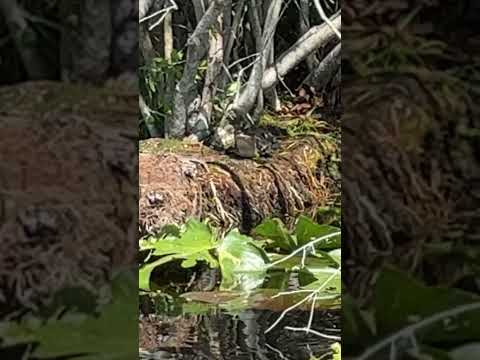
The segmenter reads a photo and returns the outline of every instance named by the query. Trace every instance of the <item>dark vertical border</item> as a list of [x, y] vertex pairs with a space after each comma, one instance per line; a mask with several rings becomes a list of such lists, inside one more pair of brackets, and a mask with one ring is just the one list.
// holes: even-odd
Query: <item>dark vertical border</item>
[[344, 1], [342, 9], [344, 14], [343, 93], [345, 112], [342, 122], [344, 249], [343, 279], [346, 286], [343, 292], [343, 354], [350, 359], [412, 358], [416, 354], [429, 355], [437, 359], [465, 359], [476, 355], [471, 345], [479, 341], [480, 285], [478, 278], [479, 244], [478, 240], [479, 198], [476, 189], [480, 176], [478, 137], [479, 122], [476, 101], [479, 76], [478, 35], [472, 28], [480, 18], [479, 8], [475, 1], [415, 2], [404, 1], [367, 3]]
[[138, 191], [138, 88], [137, 81], [138, 41], [138, 2], [134, 0], [73, 1], [0, 1], [0, 319], [0, 357], [4, 359], [88, 359], [101, 358], [134, 359], [138, 357], [138, 277], [137, 273]]

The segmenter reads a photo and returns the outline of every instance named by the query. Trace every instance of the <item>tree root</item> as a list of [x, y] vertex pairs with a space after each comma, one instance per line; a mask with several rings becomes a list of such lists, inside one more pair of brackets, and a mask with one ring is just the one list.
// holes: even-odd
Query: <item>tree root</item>
[[[324, 166], [332, 154], [338, 151], [338, 146], [324, 146], [327, 141], [333, 144], [332, 140], [320, 140], [314, 137], [285, 141], [277, 152], [269, 159], [256, 160], [231, 158], [212, 151], [206, 154], [183, 147], [170, 152], [152, 144], [164, 141], [160, 139], [148, 140], [149, 144], [142, 145], [139, 160], [140, 186], [139, 214], [140, 234], [155, 233], [168, 224], [179, 224], [192, 217], [208, 219], [225, 230], [237, 226], [243, 231], [248, 232], [263, 219], [269, 217], [278, 217], [288, 223], [293, 221], [299, 214], [315, 215], [318, 208], [333, 202], [336, 196], [334, 180], [325, 176], [317, 169]], [[155, 149], [156, 147], [161, 150], [142, 152], [142, 148]]]

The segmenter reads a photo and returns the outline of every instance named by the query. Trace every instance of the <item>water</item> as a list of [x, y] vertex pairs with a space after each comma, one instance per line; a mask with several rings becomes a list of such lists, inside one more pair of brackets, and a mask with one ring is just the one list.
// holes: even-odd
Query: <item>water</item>
[[[310, 315], [309, 311], [290, 311], [274, 329], [267, 333], [264, 332], [273, 324], [281, 313], [277, 311], [249, 309], [230, 311], [220, 309], [216, 306], [191, 303], [175, 304], [168, 309], [155, 302], [148, 304], [149, 300], [144, 299], [140, 319], [140, 359], [226, 360], [284, 360], [288, 359], [309, 360], [314, 356], [318, 358], [329, 359], [330, 347], [334, 340], [284, 329], [285, 326], [298, 327], [306, 326]], [[340, 336], [340, 315], [338, 310], [317, 310], [313, 319], [312, 328], [326, 334]]]

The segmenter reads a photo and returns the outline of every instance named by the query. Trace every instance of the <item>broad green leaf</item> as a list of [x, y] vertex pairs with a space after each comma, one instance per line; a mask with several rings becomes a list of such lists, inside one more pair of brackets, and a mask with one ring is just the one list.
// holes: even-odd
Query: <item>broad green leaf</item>
[[158, 239], [153, 237], [144, 240], [139, 247], [143, 250], [148, 249], [153, 250], [152, 255], [161, 258], [143, 265], [139, 271], [139, 288], [145, 290], [150, 291], [150, 280], [152, 271], [157, 267], [174, 260], [183, 259], [182, 266], [185, 268], [194, 267], [198, 261], [205, 261], [209, 266], [214, 267], [218, 266], [217, 262], [209, 252], [217, 246], [217, 241], [207, 225], [196, 220], [189, 220], [180, 234], [180, 238], [169, 234], [167, 237]]
[[[301, 216], [297, 221], [295, 231], [296, 239], [297, 237], [298, 246], [303, 246], [314, 240], [340, 231], [339, 228], [328, 225], [323, 225], [315, 223], [314, 221], [305, 216]], [[339, 235], [327, 239], [316, 244], [315, 247], [318, 249], [328, 250], [335, 249], [341, 247], [341, 238], [340, 233]]]
[[326, 267], [328, 268], [307, 268], [308, 271], [313, 275], [316, 280], [313, 282], [301, 288], [312, 290], [317, 290], [321, 289], [319, 292], [320, 297], [322, 294], [329, 295], [333, 294], [337, 295], [341, 295], [341, 273], [339, 269], [337, 269]]
[[139, 269], [139, 288], [143, 290], [149, 291], [151, 290], [150, 285], [150, 280], [152, 271], [157, 267], [175, 259], [175, 256], [171, 255], [172, 256], [166, 256], [159, 259], [151, 263], [149, 263], [143, 266]]
[[369, 345], [375, 340], [376, 333], [377, 333], [374, 319], [371, 311], [362, 310], [359, 305], [353, 297], [347, 294], [342, 294], [342, 343], [352, 348], [358, 347], [360, 343], [362, 347]]
[[105, 359], [126, 360], [138, 357], [137, 347], [138, 329], [130, 325], [138, 320], [138, 297], [136, 279], [135, 275], [122, 273], [114, 281], [112, 302], [100, 308], [98, 316], [73, 313], [68, 313], [59, 319], [53, 319], [43, 322], [34, 318], [26, 318], [19, 322], [2, 323], [0, 329], [0, 336], [4, 341], [3, 345], [7, 346], [21, 343], [38, 342], [38, 346], [34, 351], [34, 358], [64, 358], [78, 354], [75, 359], [84, 360]]
[[[339, 253], [335, 252], [332, 254], [329, 252], [320, 250], [316, 250], [315, 256], [317, 256], [329, 261], [331, 266], [333, 266], [338, 267], [340, 264], [341, 266], [341, 259], [338, 259], [338, 254]], [[337, 250], [333, 250], [331, 251], [335, 251]]]
[[[292, 271], [297, 269], [302, 266], [302, 260], [304, 261], [304, 265], [308, 267], [318, 267], [316, 268], [326, 267], [335, 263], [335, 261], [330, 256], [326, 257], [322, 256], [307, 256], [304, 260], [301, 254], [299, 254], [282, 261], [276, 265], [270, 268], [273, 270]], [[267, 253], [272, 263], [286, 257], [286, 255], [273, 253]]]
[[215, 238], [207, 225], [196, 220], [189, 220], [186, 225], [185, 230], [180, 237], [172, 236], [167, 236], [166, 238], [159, 240], [155, 243], [153, 255], [158, 256], [172, 254], [189, 254], [214, 248], [216, 244]]
[[235, 229], [228, 233], [218, 248], [218, 254], [219, 262], [222, 274], [222, 278], [221, 289], [226, 289], [231, 290], [236, 288], [240, 288], [244, 290], [250, 290], [259, 286], [263, 282], [266, 272], [266, 265], [268, 258], [263, 250], [255, 246], [252, 238], [241, 234]]
[[164, 237], [169, 236], [180, 237], [181, 233], [181, 228], [176, 225], [165, 225], [161, 230], [159, 237]]
[[293, 272], [280, 270], [282, 271], [269, 270], [268, 275], [262, 285], [262, 288], [266, 288], [275, 289], [282, 291], [286, 290], [290, 288], [290, 279]]
[[275, 218], [265, 220], [259, 225], [255, 228], [254, 233], [259, 236], [270, 239], [274, 241], [274, 245], [285, 251], [291, 251], [295, 249], [297, 245], [295, 239], [290, 235], [288, 231], [280, 220]]
[[[477, 340], [480, 332], [480, 297], [474, 294], [455, 289], [443, 287], [429, 287], [411, 278], [402, 272], [392, 269], [386, 269], [380, 274], [375, 291], [374, 304], [378, 330], [384, 333], [392, 332], [417, 323], [440, 313], [450, 313], [450, 315], [433, 324], [423, 327], [417, 331], [417, 336], [425, 342], [459, 341], [464, 342]], [[454, 313], [466, 306], [477, 306], [476, 310], [465, 312]], [[453, 327], [456, 331], [450, 331]]]
[[329, 255], [340, 267], [341, 263], [341, 250], [340, 248], [328, 252]]
[[333, 356], [333, 360], [341, 360], [341, 344], [337, 342], [331, 345], [331, 349], [333, 353], [332, 358]]
[[186, 259], [182, 262], [181, 266], [184, 268], [190, 268], [194, 266], [199, 262], [203, 261], [207, 263], [210, 267], [214, 268], [218, 267], [218, 263], [216, 259], [210, 254], [208, 250], [197, 252], [191, 254], [187, 257], [184, 258]]

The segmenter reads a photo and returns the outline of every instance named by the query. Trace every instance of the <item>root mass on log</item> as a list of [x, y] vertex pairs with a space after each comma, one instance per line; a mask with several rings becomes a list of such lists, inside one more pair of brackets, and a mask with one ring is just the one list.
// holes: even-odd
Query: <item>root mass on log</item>
[[[279, 150], [269, 159], [254, 160], [233, 158], [211, 151], [203, 155], [201, 150], [189, 150], [187, 144], [183, 150], [173, 152], [166, 150], [140, 152], [139, 161], [140, 186], [139, 217], [140, 235], [157, 232], [166, 224], [181, 224], [189, 218], [208, 219], [217, 225], [225, 229], [237, 227], [246, 232], [266, 217], [278, 217], [289, 223], [300, 214], [314, 215], [318, 208], [334, 201], [338, 195], [335, 181], [322, 171], [338, 149], [334, 142], [321, 140], [313, 136], [284, 142]], [[156, 139], [148, 142], [161, 142], [164, 140]], [[156, 148], [149, 143], [148, 149]]]

